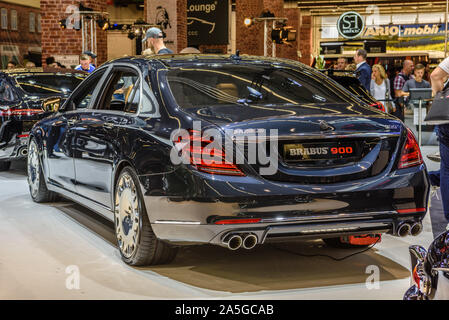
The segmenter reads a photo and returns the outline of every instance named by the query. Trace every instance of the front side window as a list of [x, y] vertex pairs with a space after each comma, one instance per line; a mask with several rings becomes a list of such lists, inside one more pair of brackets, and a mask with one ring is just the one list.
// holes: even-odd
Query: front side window
[[180, 68], [169, 70], [167, 74], [167, 79], [173, 95], [179, 106], [185, 109], [218, 105], [268, 105], [272, 107], [285, 105], [312, 104], [339, 103], [346, 102], [347, 97], [330, 82], [326, 82], [312, 71], [295, 69], [286, 67], [276, 67], [264, 65], [245, 65], [224, 64], [220, 65], [209, 65], [192, 68]]
[[113, 72], [107, 87], [99, 105], [99, 109], [125, 112], [132, 113], [137, 113], [140, 100], [140, 83], [138, 74], [131, 70], [127, 71], [118, 70], [118, 71]]
[[2, 8], [1, 11], [1, 28], [6, 30], [7, 28], [8, 30], [8, 13], [6, 8]]
[[89, 106], [90, 102], [95, 90], [101, 79], [105, 71], [105, 69], [99, 70], [91, 75], [90, 77], [83, 82], [80, 88], [73, 93], [72, 97], [69, 102], [68, 107], [69, 110], [77, 109], [85, 109]]

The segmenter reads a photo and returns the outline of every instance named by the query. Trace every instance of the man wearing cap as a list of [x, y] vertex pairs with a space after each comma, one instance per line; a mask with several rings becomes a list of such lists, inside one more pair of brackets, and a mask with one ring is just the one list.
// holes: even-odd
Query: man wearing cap
[[90, 64], [94, 66], [95, 67], [97, 66], [94, 64], [94, 60], [97, 56], [92, 52], [90, 51], [84, 51], [83, 54], [85, 54], [89, 56], [90, 58]]
[[148, 29], [144, 38], [141, 42], [147, 42], [147, 46], [154, 52], [157, 54], [173, 54], [173, 51], [167, 48], [166, 47], [163, 41], [163, 37], [164, 37], [162, 32], [159, 28], [153, 27], [149, 29]]

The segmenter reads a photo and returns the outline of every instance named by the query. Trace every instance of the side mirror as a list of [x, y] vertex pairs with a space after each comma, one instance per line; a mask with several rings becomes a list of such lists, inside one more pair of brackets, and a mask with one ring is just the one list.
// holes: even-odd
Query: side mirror
[[54, 98], [48, 98], [43, 101], [43, 103], [42, 108], [44, 112], [56, 112], [60, 109], [61, 103], [61, 99], [60, 97], [56, 97]]

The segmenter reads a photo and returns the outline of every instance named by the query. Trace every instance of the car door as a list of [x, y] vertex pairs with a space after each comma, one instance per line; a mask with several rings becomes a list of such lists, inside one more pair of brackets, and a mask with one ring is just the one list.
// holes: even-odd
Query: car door
[[76, 192], [75, 181], [74, 159], [78, 154], [76, 148], [74, 148], [75, 138], [75, 130], [81, 115], [89, 108], [96, 93], [97, 85], [105, 74], [106, 69], [102, 69], [93, 74], [76, 90], [53, 120], [46, 136], [46, 142], [47, 160], [49, 171], [49, 180], [53, 183], [72, 192]]
[[93, 109], [82, 113], [76, 127], [76, 148], [78, 155], [74, 160], [76, 175], [76, 184], [78, 193], [108, 208], [112, 209], [113, 175], [113, 167], [120, 155], [120, 146], [117, 137], [117, 127], [128, 124], [128, 118], [137, 112], [138, 103], [135, 102], [140, 93], [140, 78], [137, 70], [128, 67], [114, 67], [109, 75]]

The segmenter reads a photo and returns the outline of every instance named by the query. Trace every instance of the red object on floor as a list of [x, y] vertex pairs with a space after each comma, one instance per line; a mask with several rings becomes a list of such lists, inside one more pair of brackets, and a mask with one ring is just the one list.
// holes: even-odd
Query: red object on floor
[[352, 245], [369, 245], [373, 244], [377, 242], [381, 242], [381, 234], [367, 234], [365, 235], [351, 236], [345, 237], [341, 237], [341, 241]]

